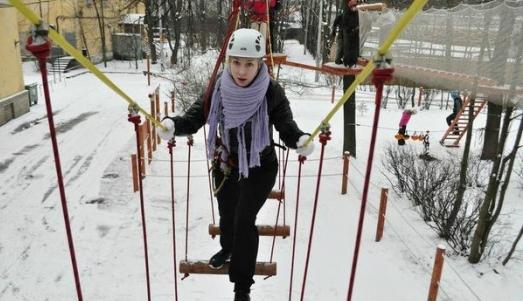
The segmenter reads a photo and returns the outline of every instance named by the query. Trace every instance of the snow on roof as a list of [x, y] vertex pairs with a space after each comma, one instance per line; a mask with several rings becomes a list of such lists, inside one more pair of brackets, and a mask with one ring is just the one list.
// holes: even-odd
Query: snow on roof
[[142, 24], [144, 23], [144, 18], [145, 14], [130, 13], [123, 16], [121, 21], [120, 24], [139, 24], [137, 23]]

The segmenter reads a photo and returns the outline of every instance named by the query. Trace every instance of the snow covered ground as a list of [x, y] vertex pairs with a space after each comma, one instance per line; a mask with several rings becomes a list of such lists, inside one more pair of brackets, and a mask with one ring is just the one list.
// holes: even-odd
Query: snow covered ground
[[[89, 73], [51, 83], [51, 90], [67, 196], [84, 300], [147, 300], [140, 210], [138, 193], [132, 193], [130, 155], [135, 150], [133, 125], [127, 121], [127, 104]], [[0, 289], [0, 300], [76, 300], [76, 295], [46, 118], [43, 97], [41, 93], [38, 105], [31, 107], [31, 112], [0, 127]], [[424, 223], [409, 202], [390, 192], [384, 238], [380, 243], [374, 242], [380, 189], [388, 186], [380, 171], [380, 157], [385, 146], [393, 142], [401, 112], [392, 104], [381, 112], [377, 144], [353, 300], [422, 300], [427, 298], [436, 246], [443, 242]], [[346, 300], [372, 123], [374, 93], [359, 90], [356, 99], [366, 107], [357, 113], [357, 159], [351, 159], [349, 193], [341, 196], [342, 113], [336, 114], [332, 121], [332, 139], [326, 146], [325, 161], [304, 300]], [[187, 149], [186, 138], [178, 138], [175, 153], [176, 242], [177, 260], [186, 258], [185, 211], [189, 203], [187, 259], [208, 259], [220, 246], [206, 232], [212, 218], [204, 151], [202, 130], [196, 136], [192, 152], [191, 185], [186, 197]], [[170, 184], [167, 146], [162, 142], [155, 154], [144, 181], [145, 209], [147, 222], [152, 300], [173, 300], [174, 290]], [[438, 300], [521, 300], [523, 293], [523, 253], [520, 245], [512, 261], [505, 267], [497, 263], [497, 257], [472, 266], [462, 257], [446, 257]], [[316, 140], [316, 151], [304, 164], [297, 233], [296, 255], [292, 293], [294, 301], [300, 297], [313, 206], [320, 145]], [[312, 131], [331, 108], [329, 87], [297, 89], [289, 86], [287, 90], [295, 118], [302, 129]], [[288, 300], [292, 241], [291, 237], [277, 240], [273, 259], [278, 263], [278, 275], [266, 280], [258, 276], [251, 295], [253, 300]], [[134, 68], [134, 63], [112, 61], [104, 71], [111, 72], [108, 76], [142, 106], [149, 108], [148, 94], [160, 83], [162, 101], [167, 99], [168, 82], [153, 78], [153, 84], [148, 88], [144, 75]], [[181, 281], [178, 273], [179, 300], [232, 300], [232, 286], [226, 276], [193, 275]], [[461, 149], [445, 149], [437, 143], [446, 128], [445, 118], [450, 112], [435, 107], [413, 116], [408, 129], [431, 130], [431, 154], [437, 157], [448, 151], [460, 157]], [[522, 191], [512, 184], [502, 219], [507, 226], [506, 250], [523, 221]], [[298, 164], [292, 151], [287, 173], [285, 221], [294, 229]], [[314, 84], [314, 73], [286, 66], [281, 72], [282, 81], [289, 79]], [[269, 199], [259, 215], [259, 224], [274, 224], [277, 202]], [[296, 42], [288, 41], [286, 51], [291, 59], [313, 61]], [[272, 238], [260, 238], [259, 261], [269, 261]], [[39, 75], [26, 65], [26, 82], [41, 82]], [[475, 123], [478, 128], [484, 126], [485, 114]], [[479, 136], [476, 130], [474, 148], [480, 148]], [[422, 142], [410, 142], [411, 146], [421, 150]]]

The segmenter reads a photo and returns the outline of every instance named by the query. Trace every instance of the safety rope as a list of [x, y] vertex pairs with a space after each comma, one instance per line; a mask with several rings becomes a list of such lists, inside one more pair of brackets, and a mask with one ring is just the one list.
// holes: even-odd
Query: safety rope
[[296, 200], [295, 217], [293, 235], [292, 251], [291, 262], [290, 281], [289, 290], [289, 301], [291, 301], [292, 297], [293, 278], [294, 270], [295, 255], [297, 235], [298, 219], [300, 194], [302, 165], [306, 159], [306, 157], [300, 155], [298, 161], [299, 162], [297, 184]]
[[[187, 144], [188, 146], [188, 151], [187, 172], [186, 193], [186, 213], [185, 234], [185, 259], [187, 262], [188, 258], [188, 244], [189, 246], [188, 236], [189, 224], [188, 226], [189, 218], [190, 198], [189, 196], [190, 188], [190, 184], [191, 156], [191, 151], [193, 144], [194, 146], [194, 141], [192, 136], [188, 136]], [[184, 278], [188, 276], [187, 273], [184, 277]]]
[[271, 70], [274, 66], [274, 60], [273, 55], [271, 33], [270, 20], [269, 4], [269, 0], [266, 0], [266, 10], [267, 24], [266, 37], [267, 35], [266, 40], [268, 40], [269, 50], [269, 54], [271, 62]]
[[[283, 197], [282, 199], [278, 199], [278, 206], [275, 223], [273, 236], [271, 250], [269, 263], [270, 261], [272, 264], [274, 252], [275, 247], [276, 237], [277, 227], [279, 219], [280, 211], [283, 202], [284, 207], [285, 209], [285, 192], [284, 194], [285, 188], [285, 179], [289, 154], [289, 150], [287, 150], [286, 155], [284, 162], [282, 181], [280, 192]], [[283, 226], [285, 226], [285, 213], [282, 215], [284, 216], [283, 221]]]
[[134, 124], [134, 126], [136, 137], [136, 141], [138, 164], [139, 193], [140, 199], [141, 221], [142, 226], [143, 240], [145, 263], [146, 275], [147, 293], [148, 301], [151, 301], [150, 275], [149, 271], [148, 250], [147, 236], [146, 225], [145, 210], [143, 188], [142, 174], [141, 163], [142, 161], [140, 149], [140, 130], [139, 126], [140, 122], [140, 116], [137, 111], [133, 111], [131, 106], [129, 115], [128, 120]]
[[306, 282], [308, 273], [308, 269], [312, 244], [317, 208], [319, 196], [320, 184], [322, 173], [323, 165], [323, 161], [322, 159], [325, 153], [325, 148], [327, 141], [331, 139], [330, 134], [329, 128], [325, 126], [322, 128], [322, 132], [319, 137], [322, 146], [321, 148], [319, 165], [317, 179], [315, 196], [313, 208], [313, 212], [311, 222], [307, 252], [304, 272], [302, 285], [301, 296], [300, 300], [303, 301], [305, 292]]
[[[233, 0], [233, 4], [231, 12], [228, 19], [228, 29], [223, 41], [222, 46], [210, 79], [204, 94], [204, 119], [206, 120], [209, 113], [211, 100], [210, 99], [212, 91], [214, 87], [217, 75], [223, 61], [224, 60], [227, 47], [226, 47], [232, 33], [236, 27], [239, 21], [239, 11], [241, 3], [241, 0]], [[214, 134], [213, 132], [208, 134]]]
[[176, 146], [176, 142], [173, 137], [167, 144], [169, 150], [170, 162], [171, 186], [171, 194], [172, 216], [172, 228], [173, 234], [172, 232], [173, 240], [173, 261], [174, 265], [173, 269], [174, 275], [174, 282], [175, 300], [178, 301], [178, 296], [177, 273], [177, 267], [176, 244], [176, 235], [175, 212], [175, 207], [174, 172], [173, 148]]

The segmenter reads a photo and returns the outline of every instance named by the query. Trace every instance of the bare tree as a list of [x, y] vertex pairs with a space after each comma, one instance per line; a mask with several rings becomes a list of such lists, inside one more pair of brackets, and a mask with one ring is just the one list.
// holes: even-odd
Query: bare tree
[[511, 248], [509, 252], [505, 258], [502, 262], [503, 265], [506, 265], [511, 258], [515, 250], [516, 246], [521, 238], [523, 234], [523, 225], [520, 230], [518, 235], [513, 243]]
[[154, 27], [153, 13], [154, 9], [154, 1], [152, 0], [146, 0], [144, 1], [145, 7], [145, 18], [147, 26], [147, 34], [150, 53], [152, 63], [156, 65], [157, 61], [156, 47], [154, 43], [154, 31], [153, 33]]
[[100, 11], [98, 10], [97, 1], [93, 0], [93, 5], [95, 9], [95, 12], [97, 17], [100, 34], [101, 43], [102, 47], [102, 58], [104, 63], [104, 67], [107, 67], [106, 46], [105, 30], [104, 11], [103, 9], [104, 5], [104, 0], [100, 0]]

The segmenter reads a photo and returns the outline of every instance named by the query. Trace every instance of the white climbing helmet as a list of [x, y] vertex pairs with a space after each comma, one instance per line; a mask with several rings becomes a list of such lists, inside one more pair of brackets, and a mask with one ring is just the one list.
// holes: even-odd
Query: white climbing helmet
[[261, 33], [253, 29], [242, 28], [235, 31], [232, 34], [227, 47], [227, 56], [241, 57], [246, 58], [260, 58], [264, 57], [266, 53], [265, 48], [265, 41]]

